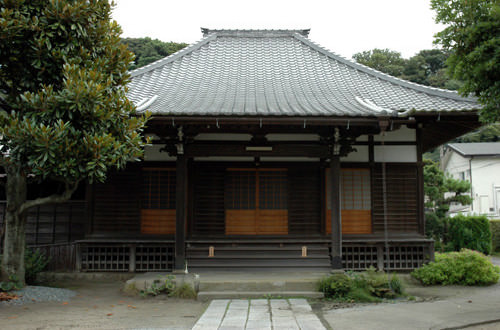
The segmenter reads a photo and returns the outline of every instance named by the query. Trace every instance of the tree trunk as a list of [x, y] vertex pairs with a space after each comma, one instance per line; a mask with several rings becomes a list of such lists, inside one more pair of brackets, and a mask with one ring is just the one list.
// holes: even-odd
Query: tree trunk
[[26, 238], [25, 240], [26, 212], [20, 212], [21, 206], [26, 202], [27, 194], [27, 180], [25, 174], [18, 168], [14, 166], [6, 166], [7, 177], [6, 188], [6, 197], [7, 203], [5, 217], [5, 229], [2, 259], [1, 276], [2, 281], [8, 281], [13, 275], [24, 284], [25, 280], [25, 268], [24, 259]]

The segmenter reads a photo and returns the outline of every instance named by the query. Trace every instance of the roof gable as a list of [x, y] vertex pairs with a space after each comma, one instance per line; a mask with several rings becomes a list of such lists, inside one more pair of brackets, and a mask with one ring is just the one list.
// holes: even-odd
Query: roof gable
[[407, 115], [414, 112], [473, 111], [479, 108], [475, 100], [460, 97], [457, 93], [419, 85], [395, 78], [341, 57], [317, 45], [307, 38], [309, 30], [216, 30], [202, 29], [204, 38], [172, 55], [131, 72], [132, 80], [130, 86], [129, 96], [140, 110], [147, 108], [155, 114], [192, 116], [352, 116]]

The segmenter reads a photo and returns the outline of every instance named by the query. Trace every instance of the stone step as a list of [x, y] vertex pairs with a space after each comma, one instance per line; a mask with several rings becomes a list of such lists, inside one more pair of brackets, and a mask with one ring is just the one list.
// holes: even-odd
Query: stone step
[[330, 261], [328, 258], [316, 259], [249, 259], [245, 260], [241, 259], [212, 259], [207, 258], [205, 259], [188, 259], [188, 268], [190, 271], [207, 269], [222, 269], [226, 270], [237, 269], [247, 269], [272, 268], [326, 268], [324, 269], [330, 268]]
[[199, 286], [199, 291], [237, 291], [250, 292], [254, 291], [263, 292], [273, 292], [296, 291], [316, 291], [317, 281], [313, 280], [243, 280], [221, 281], [211, 281], [205, 280], [201, 276]]
[[324, 297], [323, 293], [314, 291], [200, 291], [197, 298], [198, 300], [205, 301], [216, 299], [222, 299], [257, 298], [295, 298], [299, 297], [304, 298], [322, 298]]

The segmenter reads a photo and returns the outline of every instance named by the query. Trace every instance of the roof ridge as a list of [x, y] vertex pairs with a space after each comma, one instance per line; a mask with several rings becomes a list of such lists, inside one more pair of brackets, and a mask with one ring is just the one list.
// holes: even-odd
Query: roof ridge
[[201, 28], [204, 37], [209, 35], [215, 33], [219, 36], [224, 36], [247, 37], [269, 37], [276, 36], [274, 37], [283, 36], [292, 36], [297, 33], [306, 37], [309, 35], [310, 29], [215, 29]]
[[436, 96], [454, 99], [455, 100], [474, 103], [478, 99], [474, 97], [463, 97], [458, 94], [458, 92], [419, 84], [395, 77], [364, 65], [353, 61], [335, 53], [330, 50], [299, 34], [295, 34], [294, 37], [300, 41], [301, 41], [315, 50], [324, 54], [340, 62], [353, 68], [368, 74], [401, 86], [407, 88], [413, 89], [423, 93], [430, 94]]
[[158, 60], [136, 69], [129, 72], [131, 77], [135, 77], [139, 75], [153, 70], [158, 67], [169, 63], [198, 49], [210, 41], [216, 38], [217, 35], [215, 33], [203, 37], [203, 38], [196, 42], [186, 47], [181, 49], [176, 52]]

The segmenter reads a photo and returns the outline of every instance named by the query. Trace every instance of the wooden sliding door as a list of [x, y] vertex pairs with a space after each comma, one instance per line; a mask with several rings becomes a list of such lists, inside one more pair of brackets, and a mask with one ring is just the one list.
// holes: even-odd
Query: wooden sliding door
[[283, 235], [288, 234], [288, 212], [287, 201], [288, 197], [287, 186], [287, 173], [286, 169], [228, 169], [225, 198], [225, 233], [228, 235]]
[[[371, 199], [370, 170], [363, 168], [343, 168], [341, 171], [341, 204], [342, 234], [368, 234], [372, 233], [371, 204]], [[327, 169], [326, 182], [326, 199], [327, 203], [326, 222], [326, 232], [331, 234], [331, 215], [329, 173]]]
[[143, 180], [142, 187], [141, 228], [141, 233], [146, 234], [154, 234], [159, 235], [170, 234], [174, 234], [176, 225], [175, 220], [176, 216], [175, 205], [176, 200], [175, 196], [176, 188], [176, 174], [175, 169], [169, 168], [144, 168], [142, 175]]

